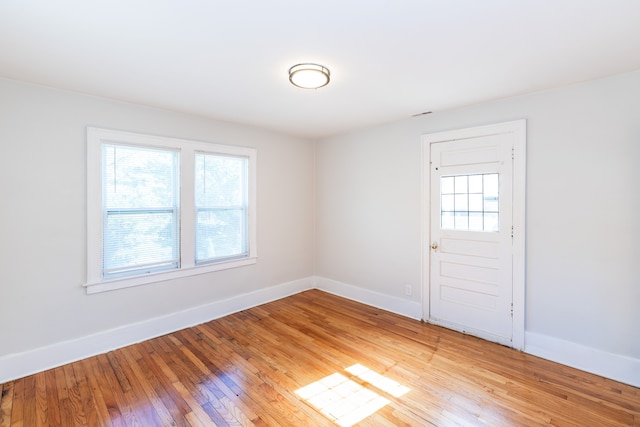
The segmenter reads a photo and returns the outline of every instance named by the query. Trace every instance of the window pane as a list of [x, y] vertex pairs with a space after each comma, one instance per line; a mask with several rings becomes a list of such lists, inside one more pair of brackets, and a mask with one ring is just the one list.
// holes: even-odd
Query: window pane
[[484, 177], [484, 194], [487, 198], [489, 196], [497, 198], [499, 193], [499, 174], [485, 174]]
[[104, 202], [102, 268], [103, 277], [124, 276], [175, 268], [179, 268], [178, 205], [178, 153], [170, 150], [104, 144], [102, 169]]
[[480, 212], [470, 212], [469, 215], [469, 230], [478, 231], [482, 231], [484, 230], [483, 219], [483, 214]]
[[468, 177], [467, 175], [463, 175], [461, 176], [456, 176], [455, 179], [455, 193], [457, 194], [468, 193], [468, 187], [467, 185], [468, 181]]
[[469, 178], [469, 193], [482, 193], [483, 191], [483, 175], [470, 175]]
[[496, 197], [486, 197], [485, 195], [484, 202], [484, 210], [487, 212], [498, 212], [499, 210], [499, 205], [498, 198]]
[[454, 192], [454, 177], [442, 177], [441, 180], [441, 193], [444, 194], [453, 194]]
[[453, 229], [455, 228], [454, 217], [454, 213], [452, 212], [442, 212], [441, 219], [441, 228], [444, 229]]
[[103, 178], [105, 207], [109, 209], [176, 207], [176, 197], [177, 189], [176, 182], [178, 170], [177, 165], [177, 153], [173, 151], [126, 146], [103, 145]]
[[483, 199], [482, 194], [470, 194], [469, 197], [469, 211], [478, 212], [482, 212], [483, 210]]
[[456, 212], [455, 215], [455, 229], [458, 230], [466, 230], [469, 228], [469, 224], [468, 220], [469, 216], [468, 212]]
[[456, 194], [455, 197], [455, 210], [456, 212], [463, 211], [468, 211], [468, 195], [466, 194]]
[[453, 212], [454, 210], [454, 195], [443, 195], [441, 196], [442, 202], [441, 209], [443, 212], [446, 211]]
[[499, 218], [498, 213], [485, 213], [484, 218], [484, 230], [487, 231], [499, 231]]
[[196, 236], [197, 234], [196, 247], [196, 259], [201, 260], [236, 256], [247, 253], [246, 241], [246, 233], [245, 214], [244, 210], [227, 210], [221, 209], [212, 211], [199, 211], [197, 214]]
[[178, 265], [177, 232], [177, 225], [176, 216], [173, 211], [150, 212], [142, 213], [132, 212], [108, 212], [104, 230], [103, 268], [106, 276], [120, 271], [137, 269], [144, 266], [151, 269], [160, 265], [174, 268]]
[[222, 258], [248, 256], [247, 201], [248, 194], [247, 175], [248, 159], [243, 157], [235, 157], [201, 153], [196, 153], [196, 160], [195, 180], [196, 224], [195, 236], [196, 244], [196, 263], [210, 262]]
[[245, 204], [246, 194], [246, 176], [247, 158], [214, 155], [199, 153], [196, 156], [195, 182], [196, 200], [196, 206], [241, 206]]

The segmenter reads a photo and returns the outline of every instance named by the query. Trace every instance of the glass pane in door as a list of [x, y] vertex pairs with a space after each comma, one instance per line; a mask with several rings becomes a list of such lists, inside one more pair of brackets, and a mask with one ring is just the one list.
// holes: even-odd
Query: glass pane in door
[[440, 199], [441, 203], [441, 229], [495, 232], [499, 231], [499, 173], [494, 173], [484, 174], [445, 176], [441, 177], [440, 185], [441, 189]]

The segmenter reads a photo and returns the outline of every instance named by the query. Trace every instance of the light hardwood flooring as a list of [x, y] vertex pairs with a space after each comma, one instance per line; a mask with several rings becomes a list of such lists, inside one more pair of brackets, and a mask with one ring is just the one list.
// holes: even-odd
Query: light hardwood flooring
[[449, 426], [460, 425], [523, 426], [546, 425], [571, 426], [640, 426], [640, 389], [527, 355], [508, 348], [318, 291], [313, 290], [221, 318], [204, 324], [0, 385], [0, 426], [208, 426], [212, 425], [303, 426], [357, 425], [368, 426]]

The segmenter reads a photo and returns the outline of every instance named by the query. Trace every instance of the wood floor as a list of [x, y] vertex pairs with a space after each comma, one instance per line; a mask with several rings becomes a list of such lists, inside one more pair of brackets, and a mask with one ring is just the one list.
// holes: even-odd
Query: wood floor
[[546, 425], [573, 426], [640, 426], [640, 389], [539, 359], [510, 349], [314, 290], [234, 314], [211, 322], [1, 385], [0, 426], [208, 426], [212, 425], [303, 426], [359, 425], [366, 426], [443, 426], [464, 425], [521, 426]]

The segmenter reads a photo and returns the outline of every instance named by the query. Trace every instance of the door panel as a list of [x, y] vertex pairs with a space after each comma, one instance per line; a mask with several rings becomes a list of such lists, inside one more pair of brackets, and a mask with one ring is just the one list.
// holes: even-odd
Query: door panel
[[499, 152], [498, 147], [492, 146], [480, 149], [459, 149], [441, 153], [440, 165], [443, 166], [468, 165], [473, 165], [485, 163], [492, 163], [498, 160], [499, 156]]
[[447, 238], [442, 238], [439, 247], [441, 252], [475, 257], [495, 259], [498, 257], [499, 246], [498, 242], [491, 242], [484, 240], [470, 240]]

